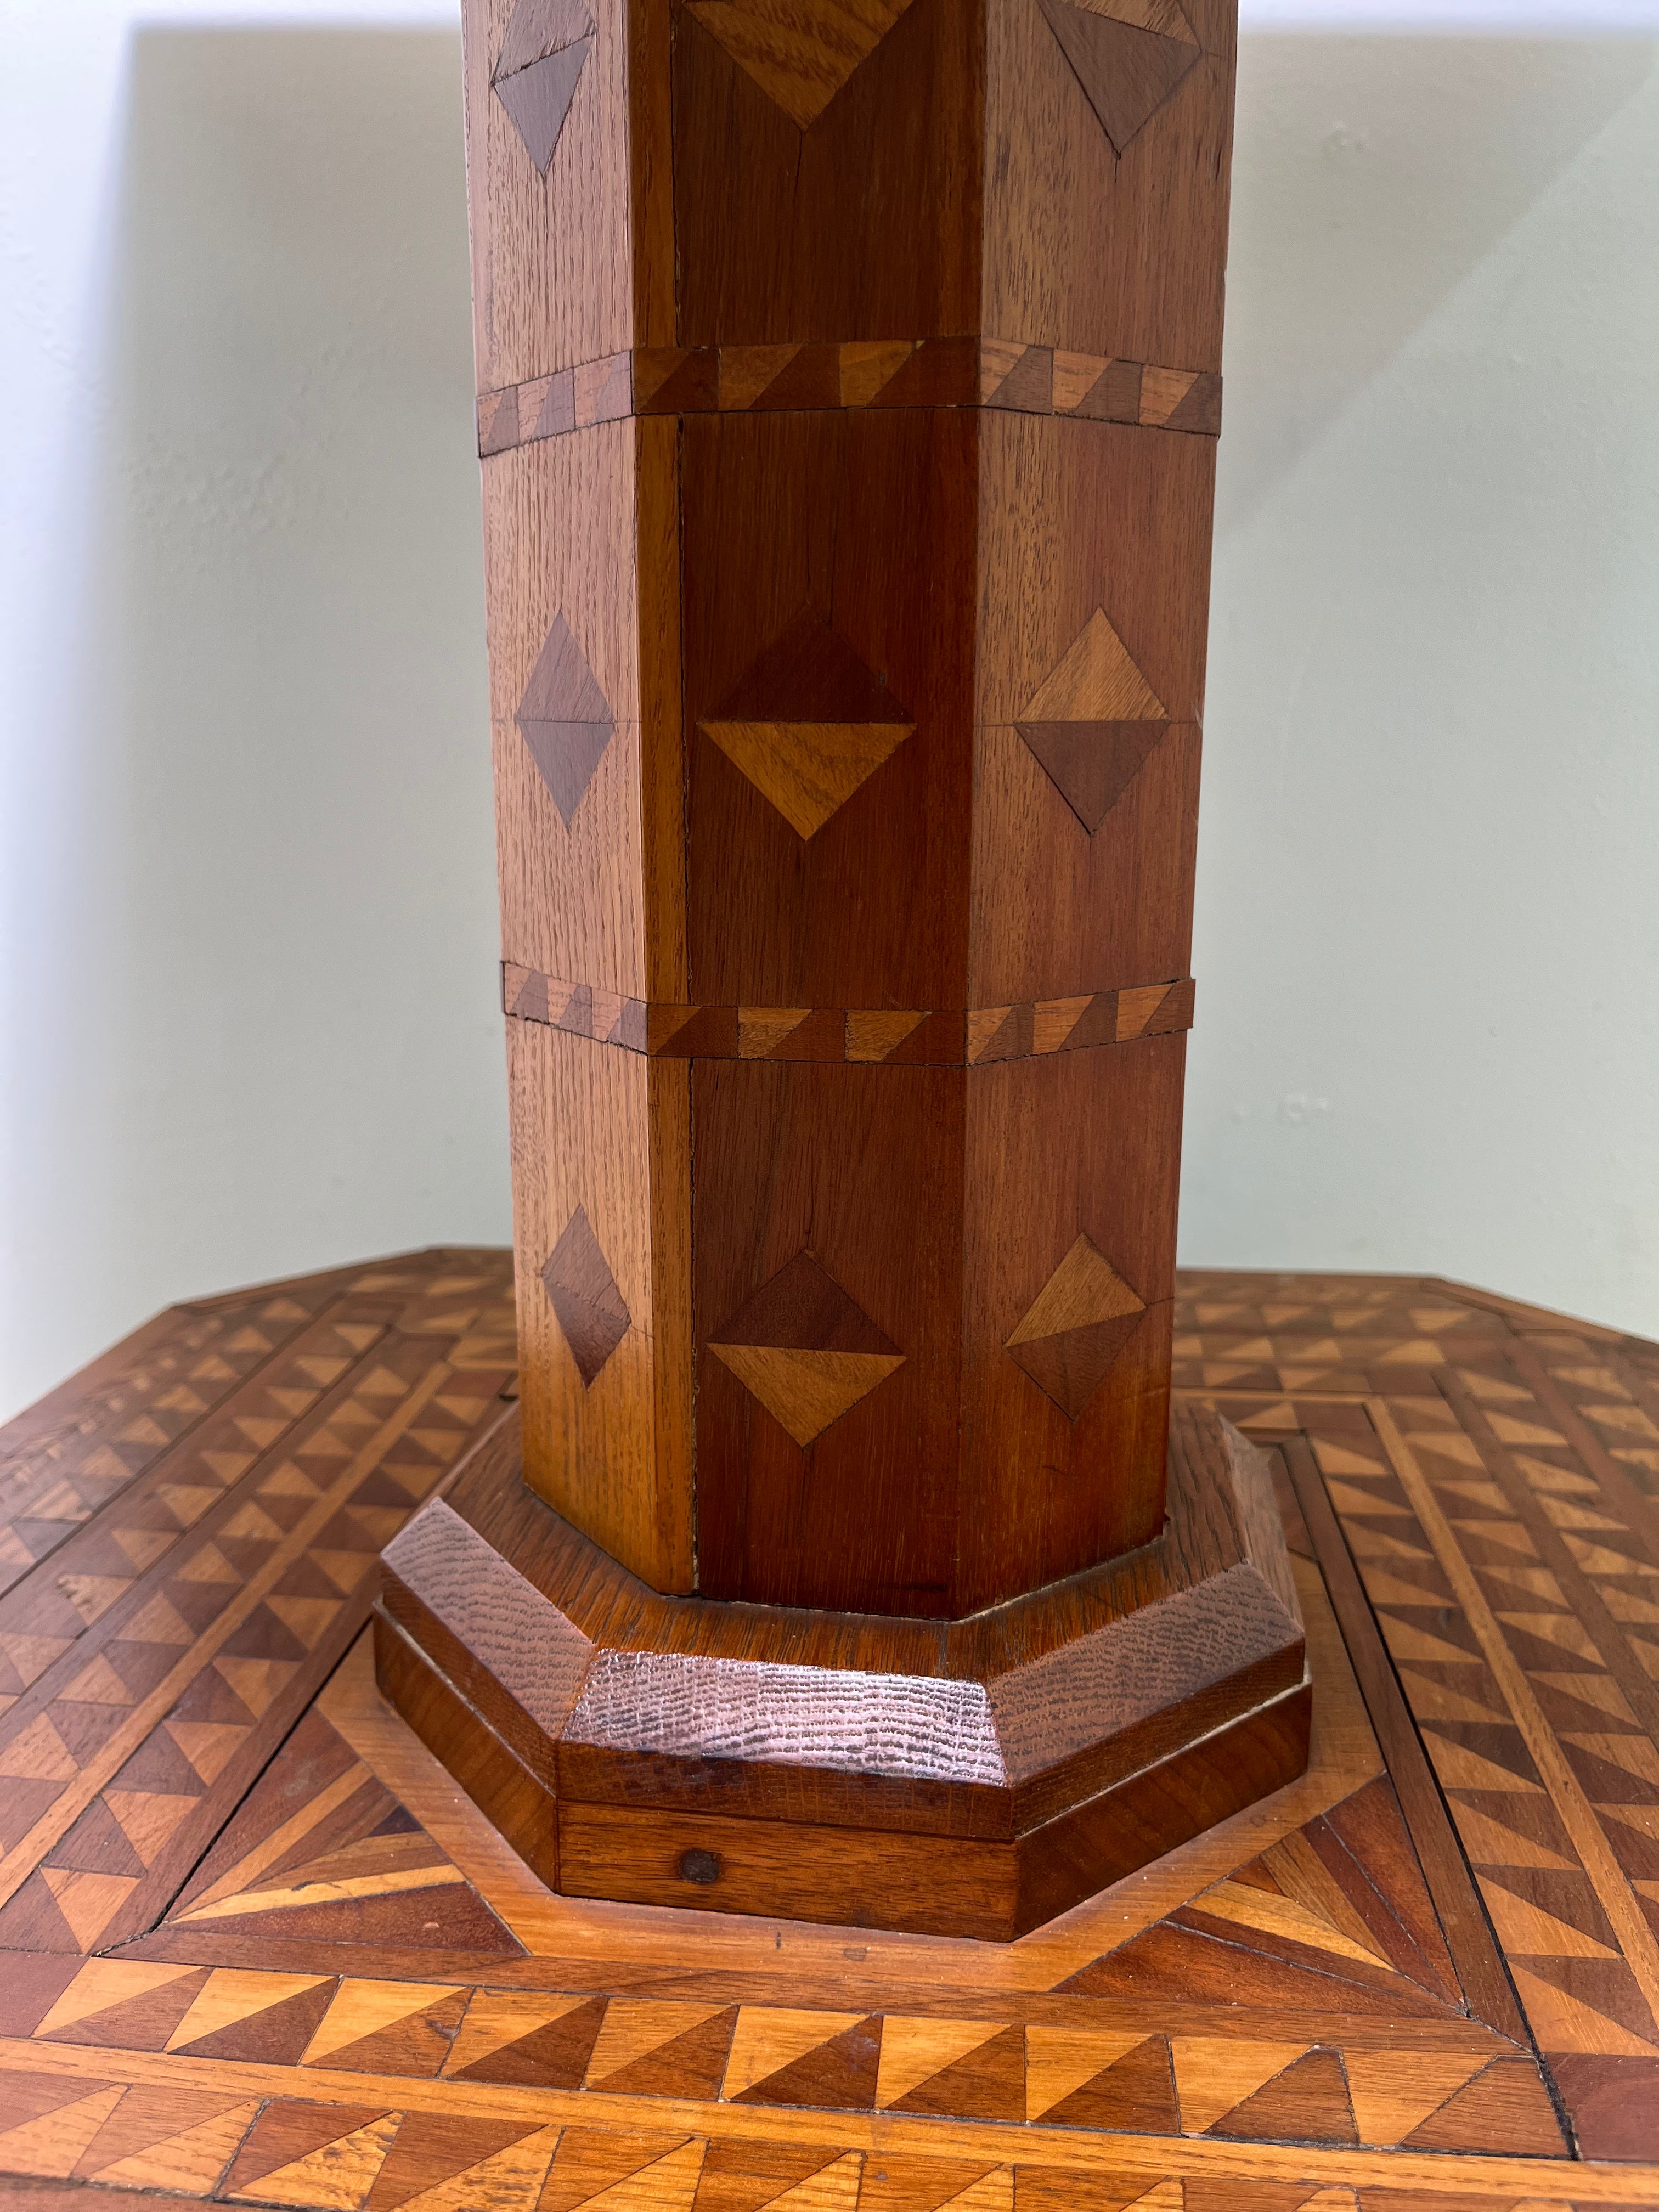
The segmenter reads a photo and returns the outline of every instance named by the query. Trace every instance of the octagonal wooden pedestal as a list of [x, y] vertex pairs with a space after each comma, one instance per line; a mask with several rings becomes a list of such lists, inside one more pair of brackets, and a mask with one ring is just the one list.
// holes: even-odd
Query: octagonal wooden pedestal
[[1302, 1772], [1307, 1759], [1310, 1694], [1297, 1601], [1262, 1455], [1207, 1409], [1182, 1408], [1172, 1428], [1166, 1530], [1137, 1553], [960, 1622], [921, 1622], [658, 1596], [574, 1530], [523, 1486], [514, 1428], [493, 1441], [386, 1550], [374, 1631], [381, 1689], [549, 1887], [569, 1894], [1006, 1940], [1023, 1933]]

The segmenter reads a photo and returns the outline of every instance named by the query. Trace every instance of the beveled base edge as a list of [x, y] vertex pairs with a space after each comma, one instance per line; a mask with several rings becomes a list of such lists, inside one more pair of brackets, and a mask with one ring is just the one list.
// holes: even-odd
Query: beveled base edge
[[550, 1884], [569, 1893], [1008, 1940], [1300, 1774], [1307, 1760], [1305, 1643], [1265, 1459], [1213, 1415], [1187, 1413], [1171, 1443], [1170, 1528], [1126, 1596], [1106, 1570], [1018, 1601], [1004, 1631], [970, 1647], [918, 1626], [658, 1598], [526, 1492], [514, 1510], [519, 1545], [537, 1537], [533, 1583], [477, 1524], [490, 1492], [521, 1481], [513, 1456], [479, 1461], [412, 1521], [384, 1555], [375, 1640], [380, 1686], [461, 1784]]
[[383, 1692], [514, 1849], [554, 1891], [576, 1897], [998, 1942], [1014, 1940], [1300, 1776], [1308, 1765], [1312, 1688], [1307, 1674], [1295, 1686], [1023, 1836], [1005, 1841], [660, 1810], [562, 1799], [536, 1778], [420, 1649], [378, 1606], [374, 1615], [377, 1677]]

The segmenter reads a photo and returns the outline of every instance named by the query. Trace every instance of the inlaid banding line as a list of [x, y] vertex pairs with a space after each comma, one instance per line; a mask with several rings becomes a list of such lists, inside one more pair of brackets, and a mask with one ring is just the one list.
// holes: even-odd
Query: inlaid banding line
[[652, 1002], [624, 997], [503, 962], [501, 1005], [506, 1014], [657, 1058], [794, 1060], [856, 1064], [975, 1066], [1090, 1047], [1122, 1043], [1192, 1027], [1194, 986], [1190, 977], [1069, 997], [969, 1010], [804, 1009]]
[[634, 416], [906, 407], [976, 407], [1109, 422], [1212, 436], [1220, 429], [1221, 380], [1218, 374], [1070, 352], [1045, 345], [971, 336], [926, 338], [624, 351], [483, 394], [477, 402], [478, 451], [485, 458], [556, 434]]

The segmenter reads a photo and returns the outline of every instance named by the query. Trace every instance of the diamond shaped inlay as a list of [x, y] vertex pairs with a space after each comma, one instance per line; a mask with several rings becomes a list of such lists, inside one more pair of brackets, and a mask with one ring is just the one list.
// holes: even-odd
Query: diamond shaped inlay
[[804, 1449], [902, 1364], [905, 1357], [809, 1253], [801, 1251], [757, 1291], [710, 1340], [709, 1348]]
[[690, 0], [690, 11], [763, 93], [804, 131], [817, 118], [908, 6], [910, 0]]
[[585, 656], [561, 614], [552, 625], [522, 696], [515, 720], [548, 791], [568, 828], [612, 733], [615, 726], [609, 705]]
[[585, 1387], [590, 1388], [630, 1327], [631, 1314], [583, 1207], [578, 1206], [542, 1270], [542, 1279]]
[[1049, 25], [1115, 151], [1120, 155], [1200, 57], [1201, 50], [1176, 0], [1037, 0]]
[[1006, 1343], [1006, 1352], [1070, 1419], [1077, 1420], [1133, 1334], [1146, 1309], [1144, 1302], [1109, 1263], [1086, 1235], [1079, 1235]]
[[813, 836], [913, 732], [915, 725], [880, 679], [838, 633], [811, 611], [804, 611], [756, 660], [714, 716], [698, 726], [805, 841]]
[[1135, 776], [1170, 723], [1167, 713], [1103, 610], [1097, 608], [1059, 665], [1034, 694], [1015, 728], [1087, 831], [1092, 836]]
[[584, 0], [516, 0], [493, 74], [491, 85], [538, 170], [545, 175], [565, 123], [576, 86], [593, 44], [594, 27]]

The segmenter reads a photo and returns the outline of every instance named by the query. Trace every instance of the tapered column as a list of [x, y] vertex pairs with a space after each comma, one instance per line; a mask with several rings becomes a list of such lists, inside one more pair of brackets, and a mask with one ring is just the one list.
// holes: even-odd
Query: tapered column
[[[948, 1624], [1088, 1574], [1115, 1592], [1096, 1626], [1273, 1553], [1272, 1516], [1236, 1502], [1219, 1552], [1194, 1537], [1228, 1450], [1175, 1502], [1168, 1492], [1171, 1304], [1219, 358], [1232, 81], [1232, 17], [1221, 0], [469, 0], [468, 126], [520, 1336], [523, 1480], [609, 1575], [690, 1601], [706, 1636], [721, 1605]], [[492, 1539], [568, 1620], [571, 1553], [492, 1525]], [[1267, 1641], [1299, 1684], [1301, 1637], [1285, 1574]], [[923, 1673], [976, 1667], [946, 1639]]]

